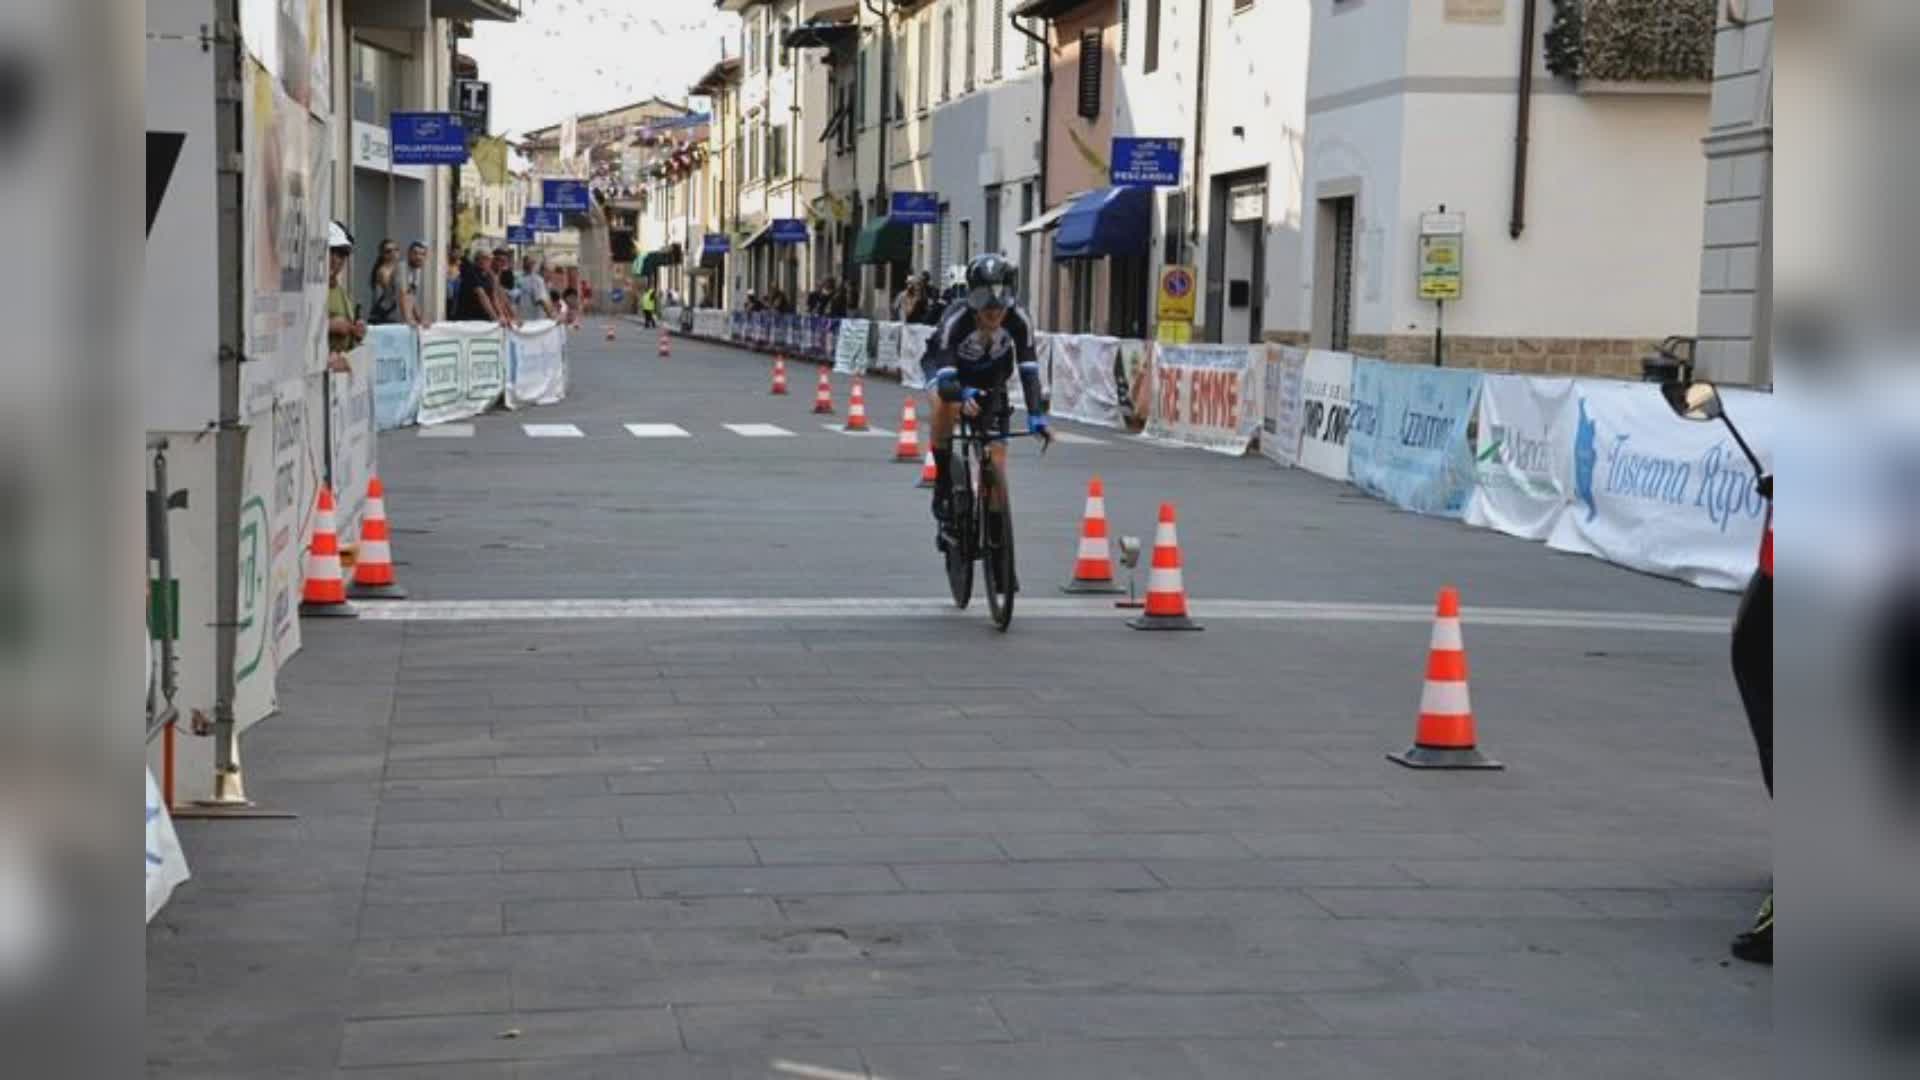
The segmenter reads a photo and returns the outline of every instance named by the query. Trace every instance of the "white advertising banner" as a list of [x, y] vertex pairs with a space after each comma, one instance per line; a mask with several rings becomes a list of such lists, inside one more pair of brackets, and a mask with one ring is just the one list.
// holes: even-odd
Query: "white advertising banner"
[[[1766, 507], [1756, 490], [1752, 467], [1722, 424], [1685, 421], [1673, 415], [1655, 384], [1581, 381], [1574, 388], [1566, 430], [1572, 434], [1570, 490], [1572, 498], [1547, 539], [1553, 549], [1597, 556], [1631, 568], [1712, 588], [1741, 588], [1755, 569]], [[1779, 441], [1779, 414], [1772, 394], [1723, 390], [1727, 410], [1755, 450], [1763, 455]]]
[[1264, 348], [1260, 346], [1162, 345], [1156, 349], [1153, 383], [1153, 399], [1145, 436], [1156, 441], [1201, 448], [1236, 456], [1246, 453], [1260, 424], [1261, 383], [1264, 375]]
[[132, 297], [140, 304], [142, 355], [141, 417], [146, 430], [193, 432], [205, 429], [218, 415], [218, 276], [210, 272], [181, 272], [181, 268], [218, 266], [215, 176], [215, 145], [214, 52], [200, 44], [200, 30], [207, 20], [207, 6], [198, 0], [148, 0], [144, 107], [149, 144], [148, 163], [156, 200], [144, 248], [145, 272]]
[[1150, 391], [1152, 352], [1151, 345], [1144, 341], [1128, 339], [1121, 342], [1119, 348], [1116, 392], [1121, 404], [1121, 411], [1128, 427], [1144, 425], [1151, 401]]
[[158, 784], [149, 769], [146, 774], [145, 835], [145, 897], [146, 921], [150, 922], [166, 902], [176, 887], [190, 878], [184, 854]]
[[924, 389], [926, 384], [923, 360], [928, 345], [936, 331], [935, 327], [918, 324], [907, 324], [902, 327], [901, 342], [901, 379], [903, 386], [912, 389]]
[[496, 324], [476, 322], [437, 323], [420, 334], [420, 364], [424, 385], [419, 413], [419, 424], [430, 425], [470, 418], [487, 410], [502, 397], [505, 387], [505, 346], [503, 332]]
[[885, 373], [892, 373], [900, 370], [902, 353], [902, 334], [905, 324], [894, 322], [875, 323], [874, 332], [876, 343], [876, 355], [873, 365], [874, 370]]
[[539, 320], [507, 332], [506, 339], [508, 355], [509, 377], [505, 393], [505, 401], [508, 408], [557, 403], [565, 398], [567, 389], [567, 373], [565, 353], [566, 332], [558, 324], [548, 320]]
[[1306, 351], [1295, 347], [1269, 346], [1266, 354], [1260, 445], [1263, 455], [1280, 465], [1291, 467], [1299, 461], [1303, 406], [1303, 385]]
[[839, 322], [835, 345], [833, 371], [840, 374], [864, 374], [868, 368], [868, 347], [873, 324], [867, 320], [855, 319], [844, 319]]
[[327, 291], [326, 232], [332, 213], [330, 141], [323, 123], [310, 119], [304, 105], [289, 98], [282, 82], [252, 63], [245, 64], [244, 199], [247, 238], [243, 269], [248, 364], [243, 366], [243, 411], [249, 414], [266, 409], [284, 381], [323, 370], [327, 360], [325, 304]]
[[1547, 540], [1570, 500], [1571, 463], [1574, 380], [1489, 373], [1483, 379], [1474, 446], [1475, 485], [1462, 519], [1467, 523], [1527, 539]]
[[336, 525], [341, 544], [358, 544], [370, 478], [377, 469], [372, 350], [364, 345], [350, 354], [351, 372], [329, 374], [330, 439], [332, 456], [332, 480], [338, 507]]
[[1116, 338], [1086, 335], [1052, 335], [1052, 413], [1057, 416], [1105, 427], [1121, 427], [1122, 417], [1116, 374], [1121, 342]]
[[1348, 480], [1349, 453], [1348, 438], [1351, 422], [1351, 410], [1353, 359], [1350, 354], [1311, 349], [1306, 356], [1302, 376], [1299, 466], [1323, 476], [1342, 481]]

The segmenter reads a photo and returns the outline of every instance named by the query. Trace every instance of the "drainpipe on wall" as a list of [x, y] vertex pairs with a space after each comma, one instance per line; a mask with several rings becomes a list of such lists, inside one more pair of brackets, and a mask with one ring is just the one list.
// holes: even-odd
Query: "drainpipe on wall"
[[1040, 195], [1038, 211], [1044, 213], [1048, 207], [1047, 179], [1048, 175], [1047, 150], [1050, 138], [1051, 92], [1053, 77], [1050, 48], [1047, 36], [1034, 33], [1021, 22], [1019, 15], [1008, 15], [1010, 23], [1016, 31], [1034, 42], [1039, 46], [1043, 61], [1040, 145], [1038, 157], [1038, 182]]
[[1511, 215], [1509, 227], [1510, 238], [1518, 240], [1526, 228], [1526, 194], [1530, 124], [1530, 109], [1533, 85], [1537, 8], [1537, 0], [1522, 0], [1523, 16], [1520, 48]]
[[1190, 211], [1190, 240], [1197, 252], [1201, 233], [1201, 211], [1205, 186], [1204, 157], [1204, 140], [1207, 99], [1206, 95], [1209, 48], [1210, 13], [1208, 0], [1199, 0], [1198, 7], [1199, 14], [1195, 90], [1194, 156], [1194, 188]]

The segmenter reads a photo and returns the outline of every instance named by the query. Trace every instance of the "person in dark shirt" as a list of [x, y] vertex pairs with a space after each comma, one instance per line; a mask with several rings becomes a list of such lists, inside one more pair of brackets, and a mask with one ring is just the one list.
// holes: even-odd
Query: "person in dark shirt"
[[483, 244], [476, 243], [461, 263], [453, 318], [458, 321], [474, 321], [499, 322], [499, 316], [492, 302], [493, 282], [487, 268], [491, 261], [491, 255]]

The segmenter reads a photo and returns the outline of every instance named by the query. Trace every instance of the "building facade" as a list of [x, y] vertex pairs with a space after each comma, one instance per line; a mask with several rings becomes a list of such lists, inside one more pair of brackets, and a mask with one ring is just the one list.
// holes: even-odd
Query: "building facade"
[[1716, 41], [1710, 125], [1704, 144], [1707, 161], [1706, 203], [1700, 283], [1699, 330], [1696, 357], [1702, 376], [1728, 382], [1762, 385], [1772, 384], [1771, 332], [1773, 277], [1772, 222], [1773, 154], [1773, 0], [1748, 0], [1723, 6]]
[[[1657, 27], [1629, 23], [1605, 0], [1556, 5], [1543, 0], [1314, 0], [1298, 306], [1315, 345], [1412, 362], [1433, 362], [1436, 327], [1445, 333], [1444, 360], [1450, 365], [1565, 373], [1637, 376], [1641, 356], [1668, 335], [1692, 335], [1699, 307], [1700, 193], [1707, 177], [1699, 141], [1707, 126], [1713, 0], [1678, 0]], [[1459, 297], [1441, 304], [1421, 296], [1418, 273], [1423, 223], [1433, 230], [1460, 228]], [[1634, 47], [1651, 32], [1662, 39], [1658, 50]]]

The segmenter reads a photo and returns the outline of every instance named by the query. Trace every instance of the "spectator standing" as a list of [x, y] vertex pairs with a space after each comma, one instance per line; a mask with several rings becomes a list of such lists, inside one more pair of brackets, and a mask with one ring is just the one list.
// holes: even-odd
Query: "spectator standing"
[[641, 297], [641, 310], [645, 328], [653, 328], [657, 326], [658, 296], [656, 288], [650, 281]]
[[359, 318], [357, 307], [341, 278], [353, 249], [353, 238], [346, 228], [336, 221], [329, 224], [329, 277], [327, 298], [329, 370], [345, 370], [345, 354], [359, 344], [366, 334], [366, 323]]
[[460, 321], [475, 321], [498, 322], [502, 318], [493, 304], [494, 281], [490, 272], [491, 258], [483, 243], [475, 240], [468, 257], [459, 264], [455, 303], [452, 308], [453, 318]]
[[838, 288], [829, 300], [828, 315], [835, 318], [846, 318], [854, 306], [852, 285], [847, 282], [841, 282]]
[[509, 249], [502, 247], [493, 250], [491, 264], [493, 278], [493, 299], [499, 322], [505, 327], [511, 327], [516, 323], [510, 286], [512, 280], [511, 253]]
[[525, 255], [522, 262], [522, 272], [520, 276], [519, 313], [523, 321], [546, 319], [558, 320], [543, 268], [534, 255]]
[[405, 264], [401, 269], [401, 287], [400, 296], [401, 322], [423, 328], [428, 325], [424, 303], [425, 289], [424, 275], [428, 250], [425, 244], [417, 240], [409, 244]]
[[402, 288], [399, 272], [397, 246], [390, 240], [383, 240], [369, 278], [370, 300], [366, 316], [369, 325], [390, 325], [400, 320], [402, 309]]
[[456, 312], [461, 299], [461, 284], [464, 261], [458, 249], [450, 246], [447, 253], [447, 264], [444, 271], [445, 314], [448, 319], [457, 318]]

